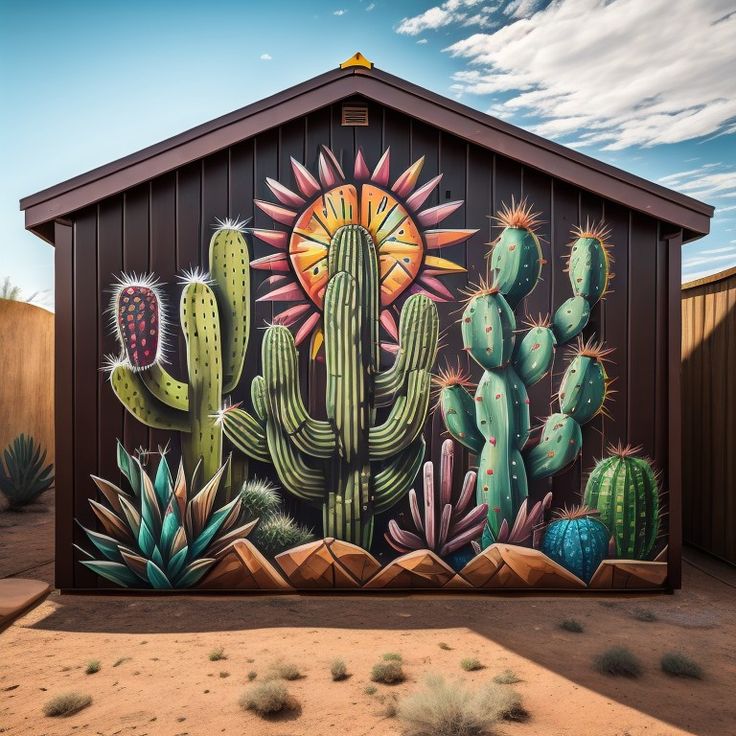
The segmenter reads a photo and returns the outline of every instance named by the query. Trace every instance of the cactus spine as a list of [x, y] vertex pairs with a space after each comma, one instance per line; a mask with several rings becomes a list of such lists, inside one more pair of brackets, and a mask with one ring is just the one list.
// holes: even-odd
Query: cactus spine
[[550, 477], [574, 461], [582, 447], [581, 426], [602, 410], [606, 394], [607, 376], [602, 362], [609, 351], [594, 343], [579, 340], [576, 351], [564, 375], [559, 396], [561, 413], [552, 414], [543, 425], [538, 445], [525, 451], [530, 432], [528, 388], [549, 372], [553, 363], [556, 346], [578, 336], [586, 325], [593, 305], [604, 295], [609, 278], [609, 258], [604, 243], [606, 232], [601, 228], [576, 232], [569, 259], [569, 276], [574, 296], [559, 308], [552, 319], [533, 321], [522, 340], [516, 339], [517, 323], [513, 310], [536, 286], [543, 262], [541, 248], [534, 230], [537, 220], [527, 204], [512, 207], [503, 209], [498, 219], [505, 226], [492, 251], [490, 261], [492, 281], [471, 292], [460, 321], [465, 352], [484, 370], [473, 400], [466, 389], [467, 382], [455, 372], [441, 373], [437, 380], [440, 388], [439, 403], [445, 425], [452, 436], [480, 457], [475, 502], [488, 504], [488, 524], [483, 535], [484, 547], [497, 539], [504, 520], [512, 524], [528, 495], [528, 479]]
[[641, 449], [619, 446], [608, 448], [610, 455], [597, 463], [587, 482], [584, 494], [584, 503], [599, 512], [602, 520], [609, 529], [616, 546], [616, 554], [618, 558], [644, 560], [648, 558], [654, 545], [659, 530], [660, 516], [659, 492], [656, 474], [647, 459], [635, 456]]
[[[402, 310], [399, 328], [400, 347], [392, 368], [379, 373], [379, 286], [377, 254], [369, 232], [356, 224], [339, 228], [331, 240], [328, 263], [329, 277], [325, 292], [323, 316], [327, 380], [325, 400], [327, 421], [311, 418], [301, 400], [294, 338], [285, 326], [270, 326], [266, 331], [262, 346], [263, 375], [255, 378], [252, 387], [254, 408], [263, 424], [272, 461], [283, 486], [298, 498], [322, 507], [324, 534], [369, 548], [372, 539], [374, 515], [392, 507], [409, 489], [421, 465], [425, 446], [421, 433], [426, 418], [429, 399], [430, 371], [437, 350], [438, 316], [433, 302], [419, 293], [408, 298]], [[226, 436], [242, 451], [251, 455], [242, 409], [225, 410], [221, 417]], [[385, 422], [376, 425], [376, 408], [391, 406]]]
[[[150, 277], [143, 279], [125, 277], [114, 292], [112, 309], [116, 317], [117, 333], [123, 353], [122, 357], [111, 361], [110, 380], [115, 394], [128, 411], [148, 427], [181, 432], [184, 469], [189, 478], [201, 458], [203, 478], [212, 478], [222, 464], [222, 430], [214, 420], [223, 403], [223, 397], [234, 389], [240, 379], [248, 342], [250, 321], [250, 288], [249, 253], [240, 222], [225, 221], [213, 234], [209, 248], [209, 275], [195, 271], [186, 275], [180, 301], [180, 325], [186, 342], [187, 380], [183, 382], [170, 375], [163, 364], [161, 347], [164, 339], [163, 316], [156, 282]], [[249, 439], [253, 457], [266, 458], [265, 437], [259, 423], [248, 417]]]

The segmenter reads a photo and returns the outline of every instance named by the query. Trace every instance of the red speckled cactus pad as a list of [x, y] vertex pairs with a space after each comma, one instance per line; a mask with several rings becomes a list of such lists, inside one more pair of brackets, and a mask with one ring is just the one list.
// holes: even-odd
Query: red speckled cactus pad
[[143, 369], [150, 367], [159, 357], [160, 334], [159, 329], [159, 304], [155, 291], [147, 286], [129, 285], [120, 290], [117, 302], [117, 325], [127, 358], [134, 368]]

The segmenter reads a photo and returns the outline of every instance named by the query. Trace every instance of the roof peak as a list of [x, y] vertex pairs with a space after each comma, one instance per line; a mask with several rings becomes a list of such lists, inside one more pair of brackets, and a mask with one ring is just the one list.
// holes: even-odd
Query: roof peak
[[339, 65], [340, 70], [355, 67], [362, 67], [368, 69], [372, 69], [374, 65], [373, 62], [366, 58], [362, 53], [358, 51]]

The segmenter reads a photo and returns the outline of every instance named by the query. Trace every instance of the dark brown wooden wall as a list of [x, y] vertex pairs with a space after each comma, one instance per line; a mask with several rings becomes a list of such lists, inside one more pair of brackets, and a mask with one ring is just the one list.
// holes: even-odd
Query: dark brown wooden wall
[[[341, 105], [325, 108], [73, 214], [70, 227], [57, 223], [57, 348], [60, 356], [57, 431], [62, 437], [57, 454], [58, 471], [57, 584], [63, 588], [96, 588], [96, 578], [74, 562], [73, 542], [86, 543], [73, 518], [87, 525], [94, 523], [86, 500], [93, 492], [90, 473], [116, 480], [115, 440], [120, 437], [130, 451], [139, 446], [154, 448], [168, 440], [164, 433], [148, 430], [123, 411], [99, 369], [106, 355], [119, 350], [108, 328], [107, 305], [114, 276], [122, 271], [155, 272], [165, 283], [174, 320], [178, 303], [176, 276], [182, 269], [206, 264], [208, 244], [216, 217], [253, 217], [257, 227], [272, 227], [271, 220], [253, 207], [253, 197], [271, 199], [264, 180], [269, 175], [293, 187], [289, 156], [293, 156], [315, 170], [319, 144], [328, 144], [350, 172], [357, 147], [361, 147], [370, 167], [390, 145], [392, 178], [422, 154], [426, 157], [422, 181], [442, 171], [445, 176], [429, 204], [464, 198], [466, 204], [442, 226], [476, 227], [481, 231], [466, 243], [446, 249], [441, 255], [463, 264], [469, 272], [446, 280], [453, 291], [485, 274], [486, 244], [498, 233], [489, 217], [513, 198], [527, 197], [541, 213], [545, 265], [542, 281], [526, 301], [528, 314], [549, 313], [572, 294], [564, 265], [572, 226], [604, 218], [611, 229], [616, 276], [610, 296], [595, 308], [585, 337], [595, 334], [616, 349], [608, 370], [617, 392], [607, 407], [611, 418], [599, 417], [584, 429], [583, 457], [568, 471], [532, 490], [536, 498], [551, 486], [557, 504], [578, 502], [586, 474], [607, 443], [621, 441], [641, 445], [662, 471], [668, 488], [668, 364], [673, 358], [668, 320], [671, 311], [672, 274], [679, 271], [679, 247], [664, 239], [664, 230], [657, 221], [597, 197], [392, 110], [369, 103], [370, 126], [349, 129], [340, 125]], [[439, 364], [467, 359], [461, 348], [455, 303], [439, 306], [445, 337]], [[555, 408], [554, 398], [565, 363], [559, 354], [555, 372], [531, 390], [533, 416], [542, 418]], [[248, 371], [235, 399], [247, 399], [249, 379], [258, 368], [262, 330], [254, 329], [249, 347]], [[442, 426], [437, 413], [429, 421], [430, 454], [438, 451]], [[271, 303], [255, 304], [255, 328], [272, 317]], [[255, 240], [252, 255], [258, 257], [274, 251]], [[254, 273], [256, 295], [263, 275]], [[176, 369], [177, 345], [171, 346]]]
[[686, 542], [736, 564], [736, 418], [736, 383], [733, 378], [736, 367], [736, 268], [717, 278], [707, 278], [684, 286], [682, 293], [682, 396], [683, 432], [683, 530]]

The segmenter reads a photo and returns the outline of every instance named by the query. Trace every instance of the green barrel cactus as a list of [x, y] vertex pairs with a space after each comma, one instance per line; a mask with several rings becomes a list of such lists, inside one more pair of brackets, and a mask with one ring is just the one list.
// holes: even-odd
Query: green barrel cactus
[[609, 533], [608, 529], [603, 522], [591, 514], [596, 513], [585, 506], [559, 512], [554, 520], [548, 525], [540, 548], [543, 553], [585, 582], [588, 583], [601, 563], [607, 557]]
[[[579, 335], [586, 325], [593, 305], [604, 295], [610, 275], [604, 228], [575, 230], [569, 260], [569, 276], [574, 296], [559, 308], [552, 319], [543, 318], [530, 322], [523, 338], [517, 337], [517, 322], [513, 309], [531, 292], [540, 278], [543, 261], [539, 241], [533, 230], [538, 221], [526, 202], [516, 206], [504, 208], [498, 219], [505, 226], [490, 255], [491, 280], [470, 292], [460, 322], [465, 351], [484, 371], [473, 397], [469, 393], [468, 379], [458, 371], [441, 372], [436, 381], [439, 387], [439, 405], [446, 428], [455, 439], [479, 456], [476, 503], [488, 503], [488, 521], [482, 540], [484, 548], [497, 539], [504, 520], [511, 525], [528, 495], [528, 480], [553, 476], [575, 460], [582, 448], [582, 426], [603, 410], [608, 380], [603, 362], [609, 352], [591, 339], [584, 343]], [[578, 342], [564, 375], [559, 394], [560, 412], [550, 415], [541, 429], [539, 443], [526, 449], [530, 433], [529, 388], [552, 369], [556, 347], [578, 336]]]
[[[250, 321], [250, 279], [248, 247], [243, 234], [243, 223], [226, 220], [214, 231], [209, 248], [209, 272], [205, 274], [195, 270], [185, 275], [180, 301], [180, 326], [186, 342], [187, 380], [179, 381], [166, 370], [164, 352], [167, 335], [158, 284], [154, 277], [123, 276], [114, 291], [111, 309], [122, 354], [109, 360], [110, 381], [115, 394], [129, 412], [148, 427], [181, 432], [182, 456], [187, 477], [191, 477], [201, 458], [203, 477], [211, 478], [222, 464], [222, 430], [215, 420], [223, 404], [223, 398], [237, 386], [241, 376], [249, 337]], [[267, 461], [265, 437], [259, 423], [250, 422], [248, 442], [252, 456]]]
[[654, 546], [659, 529], [661, 511], [657, 476], [648, 460], [635, 456], [641, 449], [620, 445], [608, 447], [609, 456], [599, 461], [589, 476], [584, 493], [584, 503], [599, 512], [602, 520], [609, 529], [615, 545], [617, 558], [644, 560], [648, 559]]
[[[432, 367], [437, 349], [438, 315], [434, 303], [421, 293], [408, 297], [402, 309], [399, 327], [399, 348], [391, 368], [379, 371], [379, 281], [376, 249], [369, 232], [357, 224], [338, 228], [332, 239], [328, 259], [329, 279], [325, 291], [323, 316], [326, 370], [326, 421], [310, 417], [301, 398], [297, 352], [291, 332], [284, 325], [267, 328], [262, 345], [263, 374], [255, 378], [251, 386], [255, 418], [238, 406], [221, 411], [220, 419], [226, 436], [238, 448], [252, 457], [251, 426], [260, 424], [274, 468], [284, 488], [296, 497], [323, 509], [323, 534], [370, 548], [375, 515], [390, 508], [409, 491], [423, 460], [425, 445], [422, 433], [428, 410]], [[378, 423], [376, 412], [379, 407], [391, 407], [384, 421]]]

